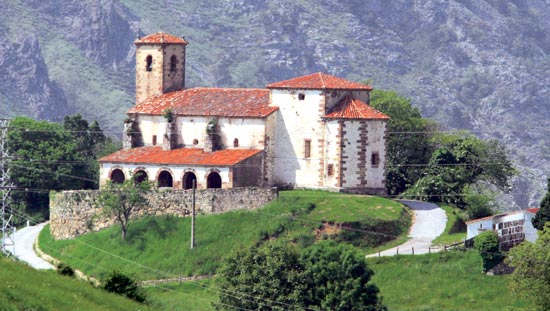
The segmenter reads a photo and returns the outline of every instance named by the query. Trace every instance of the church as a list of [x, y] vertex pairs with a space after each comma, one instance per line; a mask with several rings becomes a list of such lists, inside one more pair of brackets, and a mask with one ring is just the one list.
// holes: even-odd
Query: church
[[389, 117], [368, 105], [372, 87], [323, 73], [316, 73], [269, 84], [264, 88], [185, 88], [186, 47], [188, 42], [183, 38], [160, 32], [136, 39], [136, 104], [128, 112], [124, 122], [123, 149], [100, 159], [100, 184], [104, 185], [106, 181], [121, 182], [134, 176], [138, 181], [149, 180], [158, 186], [176, 189], [190, 189], [196, 184], [197, 189], [248, 187], [278, 187], [282, 189], [304, 188], [381, 195], [385, 194], [386, 129]]

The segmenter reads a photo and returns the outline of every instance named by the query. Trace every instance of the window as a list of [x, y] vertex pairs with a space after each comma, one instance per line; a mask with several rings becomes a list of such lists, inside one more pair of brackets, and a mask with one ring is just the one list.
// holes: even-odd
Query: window
[[304, 139], [304, 158], [310, 158], [311, 154], [311, 141], [310, 139], [306, 139], [305, 141]]
[[153, 135], [152, 138], [152, 143], [153, 145], [157, 145], [157, 135]]
[[233, 142], [233, 145], [235, 148], [239, 146], [239, 143], [238, 138], [235, 138]]
[[170, 72], [176, 72], [177, 66], [177, 57], [174, 55], [171, 56], [170, 65]]
[[328, 164], [327, 169], [327, 174], [328, 176], [332, 176], [334, 173], [334, 164]]
[[378, 152], [373, 152], [371, 155], [371, 165], [374, 167], [378, 167], [380, 163], [380, 159], [379, 154]]
[[194, 139], [193, 141], [193, 145], [198, 145], [198, 139]]
[[146, 58], [146, 71], [152, 71], [152, 66], [153, 60], [151, 55], [148, 55]]
[[298, 99], [300, 100], [304, 100], [305, 98], [305, 94], [301, 93], [298, 94]]

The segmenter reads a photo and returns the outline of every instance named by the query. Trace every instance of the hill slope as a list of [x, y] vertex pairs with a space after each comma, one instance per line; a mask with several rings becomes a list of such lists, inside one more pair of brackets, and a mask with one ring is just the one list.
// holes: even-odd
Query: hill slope
[[12, 311], [21, 310], [54, 310], [58, 311], [89, 310], [149, 310], [148, 307], [117, 295], [108, 293], [100, 289], [93, 288], [90, 284], [66, 277], [61, 276], [51, 271], [38, 271], [22, 264], [11, 261], [0, 255], [0, 310]]
[[470, 129], [484, 137], [496, 138], [507, 144], [523, 173], [516, 181], [512, 199], [521, 207], [535, 205], [541, 193], [550, 162], [548, 138], [550, 133], [549, 85], [550, 80], [550, 7], [546, 0], [464, 0], [442, 1], [325, 0], [312, 2], [303, 0], [201, 1], [103, 0], [99, 1], [53, 0], [13, 0], [0, 3], [0, 11], [5, 12], [0, 19], [0, 64], [7, 74], [0, 75], [0, 112], [10, 115], [22, 113], [45, 119], [59, 119], [65, 112], [78, 112], [92, 119], [99, 119], [104, 127], [118, 136], [125, 110], [133, 104], [133, 41], [137, 35], [161, 30], [185, 36], [190, 43], [188, 50], [188, 86], [262, 87], [271, 82], [318, 71], [322, 71], [357, 81], [370, 78], [375, 88], [392, 89], [411, 98], [427, 117], [432, 117], [452, 128]]

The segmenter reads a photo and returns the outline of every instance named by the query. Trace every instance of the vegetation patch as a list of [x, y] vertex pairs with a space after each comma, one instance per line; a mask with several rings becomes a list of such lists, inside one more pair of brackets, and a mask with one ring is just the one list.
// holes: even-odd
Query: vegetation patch
[[[113, 270], [117, 270], [138, 280], [160, 279], [183, 275], [187, 276], [214, 274], [225, 256], [235, 249], [246, 248], [273, 240], [297, 244], [304, 247], [316, 242], [315, 232], [326, 223], [337, 223], [354, 219], [358, 228], [367, 228], [370, 234], [343, 235], [353, 227], [348, 222], [339, 235], [325, 237], [354, 244], [362, 247], [371, 242], [368, 237], [375, 234], [374, 230], [387, 230], [388, 226], [371, 227], [362, 225], [363, 221], [367, 224], [393, 222], [402, 224], [401, 232], [405, 235], [408, 227], [408, 221], [402, 221], [405, 208], [401, 204], [382, 198], [316, 191], [287, 191], [280, 193], [279, 199], [260, 209], [254, 210], [240, 210], [214, 215], [199, 215], [196, 219], [196, 248], [190, 249], [191, 218], [179, 218], [172, 216], [145, 217], [130, 224], [125, 242], [120, 239], [120, 227], [116, 226], [94, 233], [84, 235], [72, 240], [54, 240], [49, 233], [49, 226], [40, 234], [40, 246], [45, 252], [86, 273], [102, 279]], [[353, 238], [366, 239], [366, 242], [351, 241]], [[338, 210], [345, 210], [342, 217]], [[383, 220], [377, 221], [380, 216]]]
[[446, 204], [438, 204], [445, 212], [447, 217], [447, 221], [445, 231], [432, 242], [432, 244], [437, 245], [449, 245], [460, 242], [466, 239], [466, 231], [467, 227], [464, 221], [465, 217], [465, 212], [462, 210], [451, 206]]
[[488, 276], [481, 273], [482, 263], [479, 254], [475, 251], [453, 251], [434, 254], [411, 256], [399, 256], [368, 259], [370, 268], [376, 272], [372, 280], [380, 289], [384, 304], [391, 310], [399, 311], [434, 310], [456, 311], [461, 310], [534, 310], [530, 302], [515, 295], [511, 295], [508, 287], [510, 276]]

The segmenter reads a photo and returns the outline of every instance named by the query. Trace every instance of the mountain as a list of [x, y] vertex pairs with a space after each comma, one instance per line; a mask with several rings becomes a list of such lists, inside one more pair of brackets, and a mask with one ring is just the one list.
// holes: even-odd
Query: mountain
[[80, 113], [89, 119], [96, 119], [113, 135], [120, 135], [122, 120], [134, 97], [134, 41], [137, 36], [162, 30], [185, 37], [189, 41], [187, 63], [187, 86], [262, 87], [269, 83], [319, 71], [358, 81], [369, 81], [375, 88], [396, 90], [400, 94], [410, 98], [426, 117], [434, 118], [448, 129], [467, 129], [484, 138], [496, 138], [506, 145], [520, 172], [511, 195], [506, 198], [508, 208], [537, 205], [550, 167], [550, 56], [550, 1], [546, 0], [321, 0], [315, 1], [291, 0], [166, 0], [162, 1], [144, 0], [9, 0], [0, 3], [0, 64], [3, 71], [0, 80], [0, 113], [9, 115], [22, 114], [57, 121], [66, 113]]

